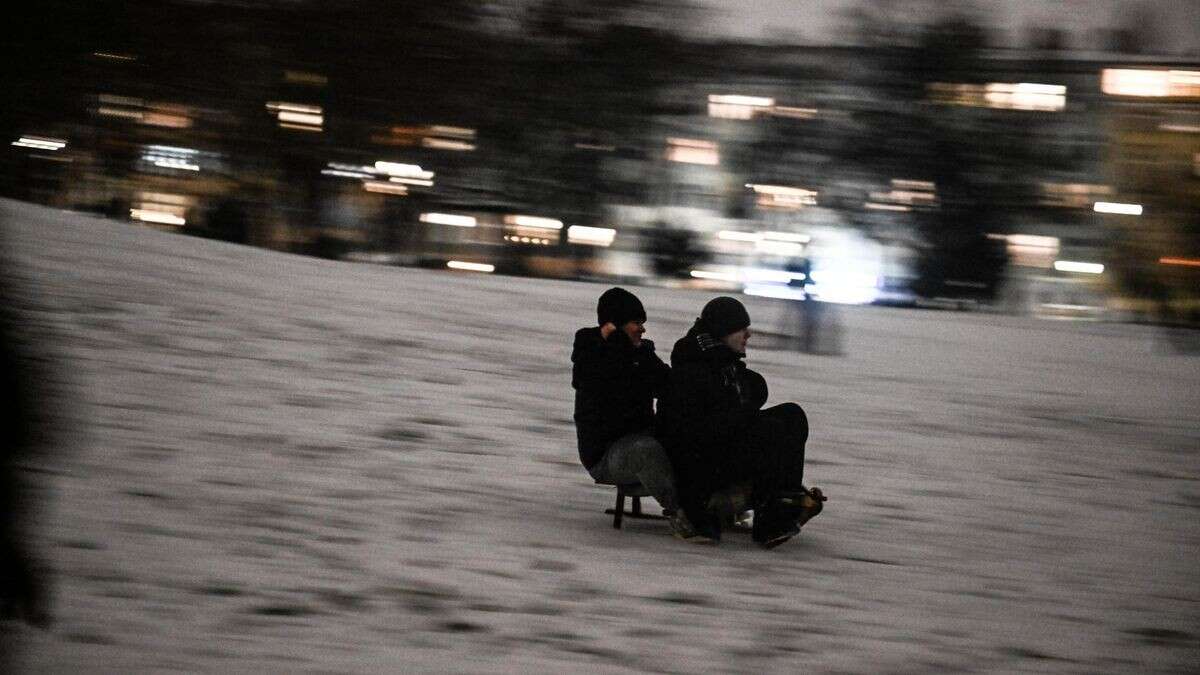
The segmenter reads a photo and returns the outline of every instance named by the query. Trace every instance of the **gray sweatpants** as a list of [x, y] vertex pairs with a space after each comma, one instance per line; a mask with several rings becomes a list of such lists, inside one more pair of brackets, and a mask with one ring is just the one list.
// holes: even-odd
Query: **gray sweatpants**
[[606, 483], [623, 484], [639, 482], [650, 492], [665, 510], [674, 511], [678, 508], [672, 467], [663, 447], [654, 437], [647, 433], [633, 433], [622, 437], [611, 444], [600, 461], [588, 470], [594, 480]]

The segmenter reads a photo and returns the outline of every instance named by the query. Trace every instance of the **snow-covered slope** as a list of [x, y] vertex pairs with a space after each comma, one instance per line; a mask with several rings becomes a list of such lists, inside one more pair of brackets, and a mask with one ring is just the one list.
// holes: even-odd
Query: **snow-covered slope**
[[[846, 355], [832, 358], [751, 346], [750, 362], [771, 384], [771, 403], [797, 400], [810, 414], [809, 478], [831, 495], [827, 510], [790, 543], [766, 553], [736, 534], [714, 549], [678, 543], [661, 522], [632, 521], [616, 532], [602, 512], [614, 493], [593, 485], [576, 460], [568, 356], [573, 329], [592, 322], [601, 285], [335, 263], [162, 233], [120, 223], [0, 201], [0, 216], [32, 335], [46, 336], [66, 389], [68, 428], [39, 478], [53, 487], [36, 544], [57, 570], [56, 625], [51, 631], [16, 630], [23, 665], [37, 672], [620, 672], [1187, 671], [1200, 660], [1200, 357], [1173, 355], [1145, 327], [1047, 322], [1000, 316], [860, 308], [842, 310]], [[710, 295], [699, 291], [639, 288], [650, 315], [649, 334], [666, 352]], [[756, 328], [772, 328], [783, 305], [745, 297]]]

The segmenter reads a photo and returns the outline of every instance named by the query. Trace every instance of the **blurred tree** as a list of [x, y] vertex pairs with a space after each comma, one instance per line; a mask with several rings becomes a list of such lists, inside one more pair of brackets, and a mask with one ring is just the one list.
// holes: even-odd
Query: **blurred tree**
[[1006, 262], [1002, 244], [986, 235], [1006, 232], [1027, 213], [1035, 209], [1037, 182], [1069, 158], [1045, 150], [1043, 129], [1055, 113], [990, 108], [970, 101], [934, 101], [929, 94], [932, 83], [978, 86], [1014, 75], [986, 57], [990, 36], [980, 22], [969, 14], [950, 14], [926, 24], [893, 31], [894, 43], [883, 43], [873, 23], [864, 27], [876, 40], [871, 52], [878, 67], [856, 74], [857, 82], [872, 92], [872, 101], [854, 114], [857, 125], [843, 147], [843, 159], [884, 180], [899, 178], [932, 182], [936, 186], [937, 206], [913, 211], [911, 221], [922, 242], [914, 291], [925, 296], [972, 297], [983, 301], [993, 299]]
[[507, 146], [508, 153], [517, 159], [510, 176], [512, 192], [525, 201], [583, 222], [597, 218], [599, 209], [597, 169], [605, 154], [624, 146], [644, 147], [650, 121], [661, 104], [661, 89], [687, 74], [690, 50], [684, 39], [664, 26], [685, 24], [700, 11], [692, 3], [675, 0], [621, 0], [601, 5], [580, 0], [549, 0], [530, 9], [526, 38], [515, 44], [511, 70], [498, 97], [512, 114], [507, 120], [497, 120], [499, 137]]

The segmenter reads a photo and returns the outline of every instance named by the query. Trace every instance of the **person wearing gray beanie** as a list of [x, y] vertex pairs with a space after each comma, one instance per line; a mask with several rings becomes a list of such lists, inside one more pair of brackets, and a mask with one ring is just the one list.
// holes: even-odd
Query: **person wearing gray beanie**
[[676, 470], [679, 502], [690, 521], [699, 529], [715, 530], [719, 539], [719, 520], [707, 507], [714, 494], [746, 481], [752, 485], [751, 501], [754, 511], [753, 540], [765, 548], [774, 548], [799, 533], [799, 527], [821, 511], [824, 497], [819, 488], [808, 489], [802, 484], [808, 420], [803, 408], [792, 402], [763, 409], [769, 395], [765, 379], [743, 362], [751, 324], [749, 313], [739, 300], [724, 295], [707, 302], [690, 331], [673, 345], [669, 386], [659, 401], [659, 418], [664, 444]]

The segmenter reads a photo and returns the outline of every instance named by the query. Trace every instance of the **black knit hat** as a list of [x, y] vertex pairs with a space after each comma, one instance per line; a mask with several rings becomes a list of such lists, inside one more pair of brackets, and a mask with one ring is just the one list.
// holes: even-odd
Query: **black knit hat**
[[749, 326], [751, 322], [748, 312], [741, 302], [732, 297], [722, 296], [709, 301], [703, 309], [700, 317], [712, 336], [719, 339]]
[[606, 291], [600, 296], [597, 307], [598, 324], [601, 325], [611, 322], [619, 328], [630, 321], [646, 321], [646, 315], [643, 305], [635, 295], [619, 287], [613, 287]]

